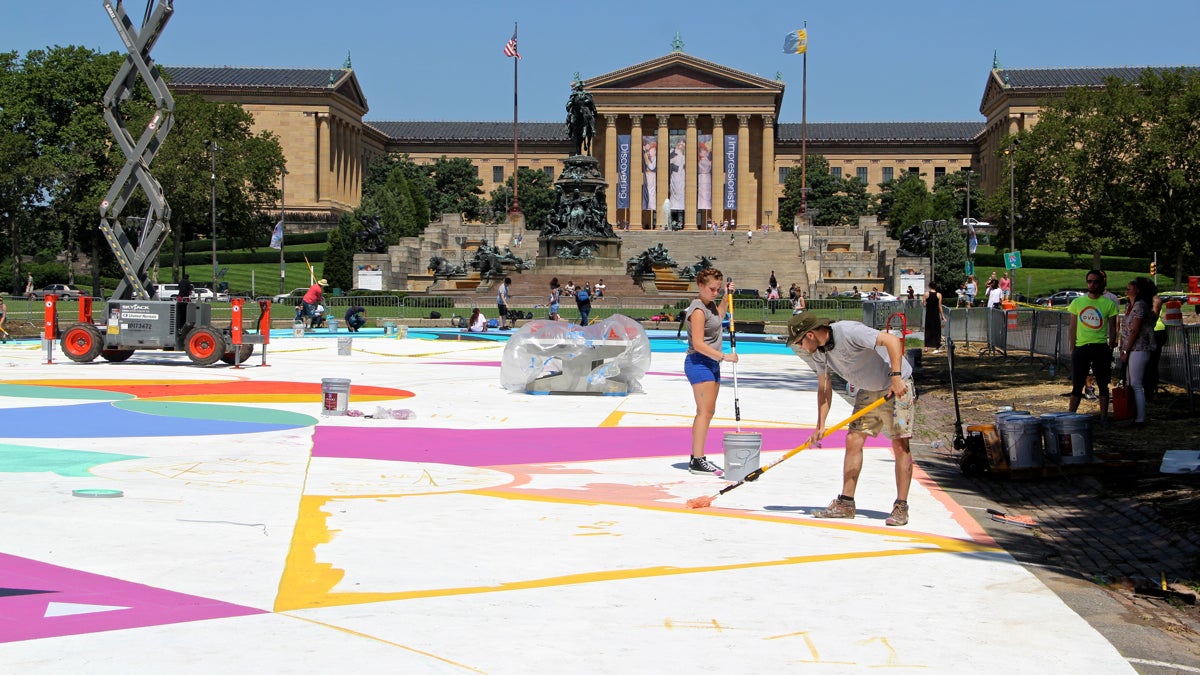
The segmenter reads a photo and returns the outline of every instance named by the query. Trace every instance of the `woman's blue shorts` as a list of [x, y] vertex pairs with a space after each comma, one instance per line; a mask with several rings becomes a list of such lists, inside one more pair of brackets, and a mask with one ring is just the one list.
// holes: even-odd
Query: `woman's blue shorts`
[[684, 365], [685, 373], [689, 383], [693, 385], [704, 382], [720, 382], [720, 362], [704, 355], [697, 353], [693, 353], [686, 356]]

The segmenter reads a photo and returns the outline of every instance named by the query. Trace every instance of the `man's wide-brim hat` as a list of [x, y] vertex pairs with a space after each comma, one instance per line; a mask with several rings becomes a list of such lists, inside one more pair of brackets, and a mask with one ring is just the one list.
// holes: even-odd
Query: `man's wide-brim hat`
[[325, 279], [320, 279], [317, 283], [321, 286], [327, 286], [329, 285], [327, 280]]
[[786, 343], [789, 346], [798, 341], [807, 333], [819, 327], [831, 325], [830, 319], [819, 316], [810, 311], [804, 311], [792, 317], [788, 323], [788, 337]]

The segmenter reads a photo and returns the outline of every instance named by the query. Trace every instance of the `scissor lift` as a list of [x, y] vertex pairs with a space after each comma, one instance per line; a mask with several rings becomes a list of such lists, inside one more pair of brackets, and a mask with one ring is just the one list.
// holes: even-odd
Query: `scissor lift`
[[[159, 182], [148, 169], [174, 123], [174, 100], [150, 54], [173, 13], [172, 0], [160, 0], [139, 31], [134, 26], [120, 1], [104, 0], [103, 5], [129, 53], [103, 98], [104, 118], [126, 161], [100, 205], [100, 228], [124, 275], [105, 307], [106, 326], [93, 323], [89, 303], [81, 304], [80, 321], [63, 330], [60, 346], [72, 361], [89, 362], [100, 356], [110, 361], [126, 361], [136, 349], [182, 350], [198, 365], [209, 365], [219, 360], [238, 365], [252, 355], [253, 343], [262, 343], [265, 336], [212, 327], [211, 305], [203, 302], [153, 300], [148, 290], [149, 272], [170, 232], [170, 208]], [[147, 86], [155, 102], [156, 112], [135, 142], [120, 114], [120, 105], [132, 98], [132, 89], [139, 77]], [[118, 218], [136, 189], [140, 187], [150, 205], [135, 242], [125, 231]], [[269, 301], [262, 308], [269, 318]]]

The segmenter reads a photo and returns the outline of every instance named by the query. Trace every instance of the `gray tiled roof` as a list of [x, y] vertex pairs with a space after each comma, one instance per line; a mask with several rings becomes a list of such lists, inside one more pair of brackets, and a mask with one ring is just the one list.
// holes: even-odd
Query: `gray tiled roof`
[[[861, 142], [970, 142], [985, 129], [985, 122], [870, 122], [852, 123], [830, 122], [808, 123], [807, 135], [810, 142], [831, 142], [838, 141]], [[777, 125], [776, 136], [778, 142], [800, 143], [802, 134], [801, 123], [782, 123]]]
[[245, 67], [194, 67], [162, 66], [173, 84], [185, 86], [256, 87], [271, 87], [295, 89], [327, 89], [331, 87], [331, 75], [335, 83], [350, 71], [342, 69], [251, 68]]
[[1086, 87], [1101, 87], [1106, 78], [1113, 77], [1129, 82], [1136, 80], [1147, 70], [1161, 72], [1182, 68], [1194, 70], [1197, 66], [1139, 66], [1133, 67], [1046, 68], [1028, 69], [1001, 69], [996, 72], [1011, 88], [1051, 89], [1081, 86]]
[[[369, 121], [367, 125], [376, 129], [393, 141], [420, 143], [449, 142], [486, 142], [511, 141], [513, 137], [513, 126], [511, 122], [406, 121]], [[518, 124], [518, 139], [527, 142], [570, 142], [564, 124], [557, 122], [523, 122]]]

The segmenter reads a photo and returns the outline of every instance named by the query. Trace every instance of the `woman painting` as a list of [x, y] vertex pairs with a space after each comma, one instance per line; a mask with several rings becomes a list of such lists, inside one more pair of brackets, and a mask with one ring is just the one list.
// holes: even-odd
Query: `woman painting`
[[692, 427], [692, 445], [688, 471], [694, 474], [710, 474], [720, 476], [723, 472], [705, 456], [704, 444], [715, 409], [715, 405], [720, 386], [720, 363], [727, 361], [735, 363], [739, 360], [736, 352], [724, 353], [722, 349], [722, 321], [729, 308], [729, 298], [734, 288], [733, 282], [723, 283], [724, 277], [718, 269], [709, 267], [700, 271], [695, 279], [699, 294], [684, 311], [688, 338], [688, 347], [684, 365], [685, 373], [692, 388], [697, 410]]
[[942, 302], [942, 295], [933, 283], [930, 283], [929, 288], [925, 295], [925, 314], [924, 321], [925, 347], [933, 350], [933, 353], [939, 353], [942, 346], [942, 326], [946, 320], [944, 308]]

